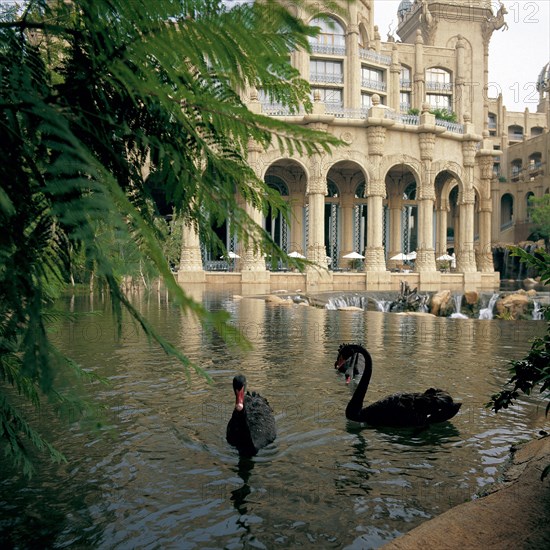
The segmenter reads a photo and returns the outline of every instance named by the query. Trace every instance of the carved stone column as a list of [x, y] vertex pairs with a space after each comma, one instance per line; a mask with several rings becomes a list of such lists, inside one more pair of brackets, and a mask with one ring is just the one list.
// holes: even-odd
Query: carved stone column
[[365, 251], [365, 271], [369, 272], [386, 271], [385, 256], [383, 244], [383, 200], [386, 194], [384, 181], [381, 178], [379, 169], [380, 163], [384, 150], [384, 146], [386, 135], [386, 128], [382, 126], [371, 126], [367, 128], [367, 134], [369, 158], [373, 167], [373, 173], [378, 176], [368, 182], [366, 188], [368, 214], [367, 233], [367, 245]]
[[460, 226], [460, 241], [457, 248], [457, 271], [465, 273], [472, 273], [477, 271], [475, 259], [474, 240], [474, 229], [473, 224], [475, 197], [473, 189], [462, 192], [463, 193], [459, 200], [460, 216], [459, 220]]
[[424, 53], [424, 41], [422, 35], [422, 31], [418, 28], [415, 43], [415, 64], [413, 78], [413, 91], [412, 106], [420, 110], [425, 97], [425, 77], [423, 53]]
[[340, 204], [341, 220], [341, 229], [342, 245], [341, 254], [342, 256], [354, 251], [354, 222], [353, 218], [354, 210], [354, 206], [353, 195], [343, 195]]
[[327, 268], [324, 228], [325, 222], [325, 197], [327, 190], [326, 178], [321, 177], [320, 170], [320, 161], [313, 162], [312, 173], [308, 182], [307, 191], [309, 209], [308, 230], [307, 259], [317, 264], [322, 267]]
[[202, 262], [199, 237], [193, 225], [184, 223], [182, 230], [182, 244], [180, 262], [178, 273], [178, 282], [204, 282], [205, 278], [204, 268]]
[[462, 36], [458, 34], [457, 41], [455, 48], [456, 50], [456, 64], [455, 93], [454, 111], [455, 111], [458, 120], [462, 120], [465, 109], [464, 107], [467, 103], [467, 99], [465, 95], [466, 90], [465, 85], [465, 46], [466, 48], [465, 42]]
[[[238, 253], [240, 257], [237, 263], [238, 270], [243, 273], [248, 272], [253, 272], [257, 273], [266, 271], [266, 267], [262, 252], [257, 249], [254, 242], [238, 243]], [[261, 146], [251, 139], [248, 144], [248, 160], [249, 164], [254, 170], [259, 179], [261, 176], [261, 165], [259, 160], [259, 156], [262, 152]], [[263, 223], [263, 217], [261, 212], [248, 203], [243, 201], [242, 206], [250, 217], [257, 225], [261, 227]]]
[[481, 180], [481, 191], [483, 195], [480, 202], [479, 223], [479, 247], [477, 251], [477, 263], [478, 267], [481, 272], [494, 272], [494, 267], [491, 243], [491, 226], [492, 208], [491, 185], [491, 180], [493, 176], [493, 157], [489, 149], [484, 149], [478, 153], [478, 158]]
[[[402, 252], [401, 233], [401, 227], [402, 219], [401, 221], [402, 203], [401, 198], [393, 195], [389, 206], [390, 226], [391, 230], [390, 235], [389, 252], [388, 256], [390, 259], [396, 255]], [[394, 268], [396, 264], [403, 262], [394, 260], [390, 260], [390, 266]]]
[[361, 83], [361, 66], [359, 54], [359, 28], [357, 24], [349, 24], [346, 36], [346, 46], [347, 60], [345, 64], [346, 68], [346, 81], [348, 84], [345, 89], [346, 95], [345, 107], [352, 109], [359, 109], [361, 106], [361, 95], [360, 91]]
[[437, 227], [436, 248], [435, 254], [436, 258], [447, 253], [447, 231], [448, 213], [450, 210], [447, 200], [442, 199], [438, 209], [436, 211], [436, 223]]
[[[435, 134], [430, 132], [419, 133], [420, 156], [422, 163], [422, 169], [421, 180], [418, 190], [418, 236], [417, 255], [415, 263], [415, 270], [419, 272], [435, 272], [436, 270], [433, 240], [433, 215], [435, 199], [435, 195], [434, 182], [432, 181], [431, 168], [435, 143]], [[422, 119], [426, 116], [423, 112]]]

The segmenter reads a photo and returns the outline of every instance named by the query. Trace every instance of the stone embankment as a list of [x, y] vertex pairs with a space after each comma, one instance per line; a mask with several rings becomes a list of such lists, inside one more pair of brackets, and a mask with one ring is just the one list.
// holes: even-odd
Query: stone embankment
[[550, 462], [550, 435], [512, 448], [511, 459], [503, 475], [502, 481], [494, 485], [489, 493], [482, 497], [455, 507], [435, 518], [424, 523], [404, 535], [385, 545], [383, 550], [452, 549], [492, 549], [496, 550], [511, 549], [517, 550], [528, 549], [537, 550], [550, 548], [550, 475], [541, 481], [541, 473]]

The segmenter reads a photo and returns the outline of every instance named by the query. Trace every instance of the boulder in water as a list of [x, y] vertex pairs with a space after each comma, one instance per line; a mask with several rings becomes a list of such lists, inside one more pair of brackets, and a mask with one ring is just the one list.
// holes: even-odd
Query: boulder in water
[[446, 310], [449, 303], [451, 299], [451, 290], [442, 290], [433, 295], [431, 299], [430, 310], [433, 315], [441, 315]]
[[502, 297], [497, 301], [495, 306], [498, 313], [498, 315], [504, 316], [508, 315], [516, 320], [526, 316], [529, 303], [529, 297], [525, 292], [518, 292], [514, 294], [510, 294]]

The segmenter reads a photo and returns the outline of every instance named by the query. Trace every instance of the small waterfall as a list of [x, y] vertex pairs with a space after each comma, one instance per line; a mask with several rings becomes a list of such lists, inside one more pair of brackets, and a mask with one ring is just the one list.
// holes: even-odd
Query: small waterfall
[[461, 307], [463, 296], [463, 294], [457, 294], [453, 296], [453, 299], [455, 307], [455, 313], [461, 313]]
[[496, 293], [492, 295], [486, 308], [482, 308], [480, 311], [479, 315], [479, 319], [489, 320], [493, 319], [494, 306], [500, 294]]
[[533, 301], [533, 309], [532, 316], [533, 320], [543, 320], [543, 315], [541, 303], [537, 301]]
[[344, 296], [332, 297], [328, 299], [325, 309], [332, 310], [337, 310], [341, 308], [346, 307], [352, 306], [361, 308], [365, 310], [366, 302], [366, 297], [362, 296], [352, 295], [346, 295]]
[[389, 300], [378, 300], [374, 298], [373, 299], [373, 300], [376, 305], [378, 311], [384, 312], [388, 312], [390, 311], [390, 307], [392, 302]]
[[462, 313], [461, 312], [461, 308], [463, 296], [463, 294], [457, 294], [452, 297], [454, 303], [455, 311], [455, 312], [450, 315], [450, 318], [455, 319], [468, 319], [468, 316]]

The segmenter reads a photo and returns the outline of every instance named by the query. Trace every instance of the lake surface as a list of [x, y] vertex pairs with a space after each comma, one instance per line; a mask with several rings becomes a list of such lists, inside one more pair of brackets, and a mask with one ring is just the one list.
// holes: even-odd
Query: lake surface
[[[236, 328], [254, 344], [250, 351], [243, 350], [202, 329], [195, 320], [182, 314], [159, 293], [134, 297], [137, 305], [156, 327], [214, 379], [211, 385], [195, 374], [188, 379], [182, 366], [148, 341], [131, 321], [125, 320], [120, 341], [107, 303], [85, 296], [67, 298], [64, 308], [80, 313], [95, 312], [51, 327], [56, 343], [82, 365], [110, 381], [108, 385], [93, 383], [88, 388], [107, 410], [101, 420], [60, 425], [44, 416], [41, 420], [46, 433], [69, 458], [66, 466], [40, 462], [38, 472], [29, 482], [3, 466], [0, 478], [0, 538], [3, 548], [240, 548], [376, 548], [478, 493], [495, 480], [512, 444], [531, 438], [547, 425], [543, 403], [523, 397], [516, 408], [495, 414], [483, 406], [508, 377], [508, 360], [525, 356], [533, 336], [545, 333], [544, 321], [511, 321], [404, 316], [374, 311], [334, 311], [303, 306], [277, 306], [252, 298], [236, 299], [229, 292], [200, 294], [199, 298], [210, 310], [227, 309]], [[373, 355], [374, 369], [366, 403], [397, 391], [422, 391], [431, 386], [445, 388], [464, 405], [456, 418], [425, 431], [367, 429], [345, 419], [344, 410], [353, 390], [332, 368], [340, 342], [362, 342]], [[276, 413], [278, 436], [275, 442], [252, 459], [243, 459], [225, 442], [225, 430], [235, 402], [230, 381], [237, 372], [245, 374], [250, 387], [268, 398]]]

